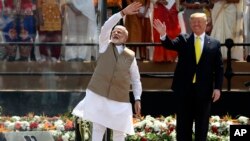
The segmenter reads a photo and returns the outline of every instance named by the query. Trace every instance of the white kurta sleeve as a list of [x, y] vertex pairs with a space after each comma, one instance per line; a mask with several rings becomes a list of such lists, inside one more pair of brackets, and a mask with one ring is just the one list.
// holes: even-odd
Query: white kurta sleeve
[[110, 17], [104, 24], [101, 29], [101, 31], [99, 37], [99, 53], [101, 53], [105, 52], [107, 48], [110, 41], [111, 32], [113, 28], [119, 21], [122, 17], [121, 13], [119, 12], [115, 14]]
[[135, 100], [140, 99], [141, 99], [142, 89], [142, 87], [140, 79], [140, 75], [136, 60], [135, 57], [131, 65], [130, 70], [131, 79], [132, 89], [134, 96]]

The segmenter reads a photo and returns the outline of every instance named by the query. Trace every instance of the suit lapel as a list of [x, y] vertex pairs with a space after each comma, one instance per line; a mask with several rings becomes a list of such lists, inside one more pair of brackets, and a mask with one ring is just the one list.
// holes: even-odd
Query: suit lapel
[[191, 53], [193, 54], [191, 54], [193, 62], [194, 62], [195, 65], [196, 63], [196, 56], [195, 52], [194, 39], [194, 34], [191, 34], [191, 35], [188, 42], [190, 43], [189, 46], [190, 48], [191, 46]]

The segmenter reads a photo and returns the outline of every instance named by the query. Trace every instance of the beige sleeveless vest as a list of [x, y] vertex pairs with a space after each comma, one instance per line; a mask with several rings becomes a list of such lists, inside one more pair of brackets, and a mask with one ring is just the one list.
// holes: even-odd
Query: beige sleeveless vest
[[125, 47], [123, 53], [119, 54], [114, 44], [110, 43], [106, 51], [100, 55], [97, 61], [97, 65], [90, 81], [88, 85], [88, 88], [97, 94], [105, 97], [109, 99], [121, 102], [128, 102], [130, 101], [129, 97], [130, 83], [130, 68], [135, 56], [134, 52], [129, 49]]

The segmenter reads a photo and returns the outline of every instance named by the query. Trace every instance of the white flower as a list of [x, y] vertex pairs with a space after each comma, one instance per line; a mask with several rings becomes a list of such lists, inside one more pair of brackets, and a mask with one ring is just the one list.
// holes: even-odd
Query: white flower
[[144, 131], [137, 133], [141, 136], [145, 136], [146, 135]]
[[44, 124], [40, 123], [42, 124], [38, 124], [37, 130], [40, 131], [42, 131], [44, 128]]
[[[68, 133], [69, 133], [71, 138], [69, 139], [71, 140], [75, 140], [75, 132], [73, 131], [68, 131]], [[86, 140], [90, 139], [86, 137], [85, 137]], [[88, 133], [88, 135], [89, 135], [89, 134]]]
[[220, 122], [216, 121], [218, 122], [213, 122], [212, 121], [211, 126], [219, 127], [220, 126]]
[[7, 120], [7, 121], [4, 122], [4, 126], [7, 127], [11, 124], [11, 122]]
[[[62, 140], [65, 141], [70, 141], [75, 139], [75, 133], [72, 131], [68, 132], [67, 132], [63, 135], [62, 136]], [[86, 133], [84, 136], [84, 140], [88, 140], [89, 139], [89, 135]], [[87, 135], [86, 136], [86, 134], [87, 134]]]
[[134, 124], [134, 128], [139, 129], [137, 128], [142, 129], [145, 125], [147, 123], [144, 122], [138, 122]]
[[57, 137], [62, 135], [62, 132], [61, 131], [53, 130], [49, 130], [49, 132], [52, 136]]
[[145, 118], [145, 120], [152, 121], [154, 121], [156, 119], [154, 118], [150, 115], [147, 115]]
[[57, 133], [57, 131], [55, 130], [49, 130], [49, 133], [53, 136], [55, 136]]
[[171, 122], [175, 119], [171, 116], [169, 116], [165, 118], [164, 122], [167, 123]]
[[41, 119], [41, 117], [36, 115], [33, 117], [34, 121], [40, 121]]
[[30, 128], [30, 123], [27, 121], [21, 121], [20, 124], [21, 124], [21, 128], [24, 130], [29, 130]]
[[65, 123], [63, 121], [59, 119], [60, 120], [55, 121], [54, 124], [55, 126], [62, 125]]
[[220, 117], [218, 116], [211, 116], [212, 123], [213, 122], [219, 122], [220, 121]]
[[173, 125], [176, 126], [176, 119], [171, 119], [173, 120], [168, 123], [169, 125]]
[[248, 118], [244, 116], [240, 116], [238, 119], [238, 120], [240, 123], [245, 125], [248, 124], [249, 118]]
[[228, 127], [233, 124], [233, 122], [229, 120], [226, 122], [228, 125]]
[[220, 127], [218, 129], [219, 134], [222, 135], [223, 133], [224, 132], [229, 133], [229, 126], [227, 122], [223, 121], [222, 123], [221, 121]]
[[230, 141], [230, 136], [221, 136], [221, 141]]
[[171, 141], [177, 141], [176, 138], [176, 131], [175, 130], [171, 132], [169, 136], [171, 137]]
[[19, 121], [21, 118], [18, 116], [13, 116], [12, 115], [11, 120], [15, 121]]
[[210, 132], [209, 131], [207, 135], [209, 141], [210, 140], [218, 140], [218, 136], [217, 135]]
[[164, 129], [168, 126], [166, 124], [157, 120], [155, 120], [154, 123], [153, 128], [155, 132], [160, 132], [163, 127]]
[[153, 122], [149, 120], [146, 120], [146, 125], [144, 125], [148, 128], [153, 128]]
[[54, 125], [55, 125], [57, 130], [64, 131], [65, 130], [64, 126], [64, 122], [63, 121], [59, 119], [59, 121], [58, 119], [55, 123], [54, 121]]
[[6, 127], [7, 129], [13, 131], [15, 128], [15, 123], [14, 122], [10, 122]]
[[64, 125], [60, 124], [62, 125], [58, 125], [57, 124], [56, 129], [60, 131], [64, 131], [65, 130]]
[[70, 135], [67, 133], [66, 133], [62, 136], [62, 140], [65, 141], [69, 141]]

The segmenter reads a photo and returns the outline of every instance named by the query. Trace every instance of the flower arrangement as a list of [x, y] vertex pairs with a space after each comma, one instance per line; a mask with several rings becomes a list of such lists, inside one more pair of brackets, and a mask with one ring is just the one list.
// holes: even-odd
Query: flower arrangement
[[176, 125], [176, 120], [174, 116], [170, 116], [166, 117], [162, 116], [155, 118], [149, 115], [145, 116], [147, 117], [142, 117], [134, 119], [134, 126], [136, 134], [131, 136], [127, 136], [126, 140], [129, 141], [140, 141], [159, 140], [174, 140], [176, 135], [175, 129]]
[[[127, 136], [126, 141], [150, 141], [154, 140], [175, 141], [176, 139], [176, 134], [175, 130], [176, 126], [176, 120], [175, 116], [168, 116], [166, 117], [162, 116], [155, 118], [149, 115], [148, 116], [134, 119], [134, 126], [136, 134], [135, 135]], [[244, 116], [241, 116], [236, 119], [233, 119], [228, 115], [221, 118], [218, 116], [211, 116], [209, 126], [208, 139], [206, 140], [211, 141], [229, 141], [229, 126], [235, 124], [240, 124], [244, 125], [249, 124], [249, 118]]]
[[39, 116], [31, 113], [26, 116], [21, 117], [19, 116], [14, 116], [8, 117], [10, 116], [1, 116], [0, 119], [0, 132], [8, 132], [12, 131], [16, 132], [27, 131], [46, 131], [50, 132], [53, 137], [54, 137], [55, 141], [74, 141], [75, 137], [74, 128], [74, 121], [73, 117], [63, 116], [50, 117], [44, 116]]
[[[18, 132], [23, 131], [49, 131], [56, 141], [75, 141], [75, 123], [74, 125], [75, 118], [71, 116], [61, 116], [51, 117], [34, 115], [32, 113], [22, 117], [16, 116], [10, 116], [12, 117], [4, 116], [0, 116], [0, 132], [7, 132], [14, 131]], [[176, 120], [175, 115], [154, 117], [149, 115], [142, 117], [134, 118], [134, 127], [136, 134], [134, 135], [129, 135], [126, 137], [126, 141], [156, 141], [160, 140], [171, 141], [175, 141], [176, 135], [175, 129], [176, 127]], [[229, 126], [233, 124], [240, 124], [244, 125], [249, 124], [249, 118], [244, 116], [240, 116], [236, 119], [232, 119], [229, 115], [223, 117], [215, 116], [211, 116], [210, 120], [208, 136], [208, 141], [218, 141], [220, 140], [225, 141], [229, 141]], [[82, 137], [84, 141], [91, 141], [91, 123], [84, 121], [80, 120], [76, 120], [79, 125], [79, 129]]]

